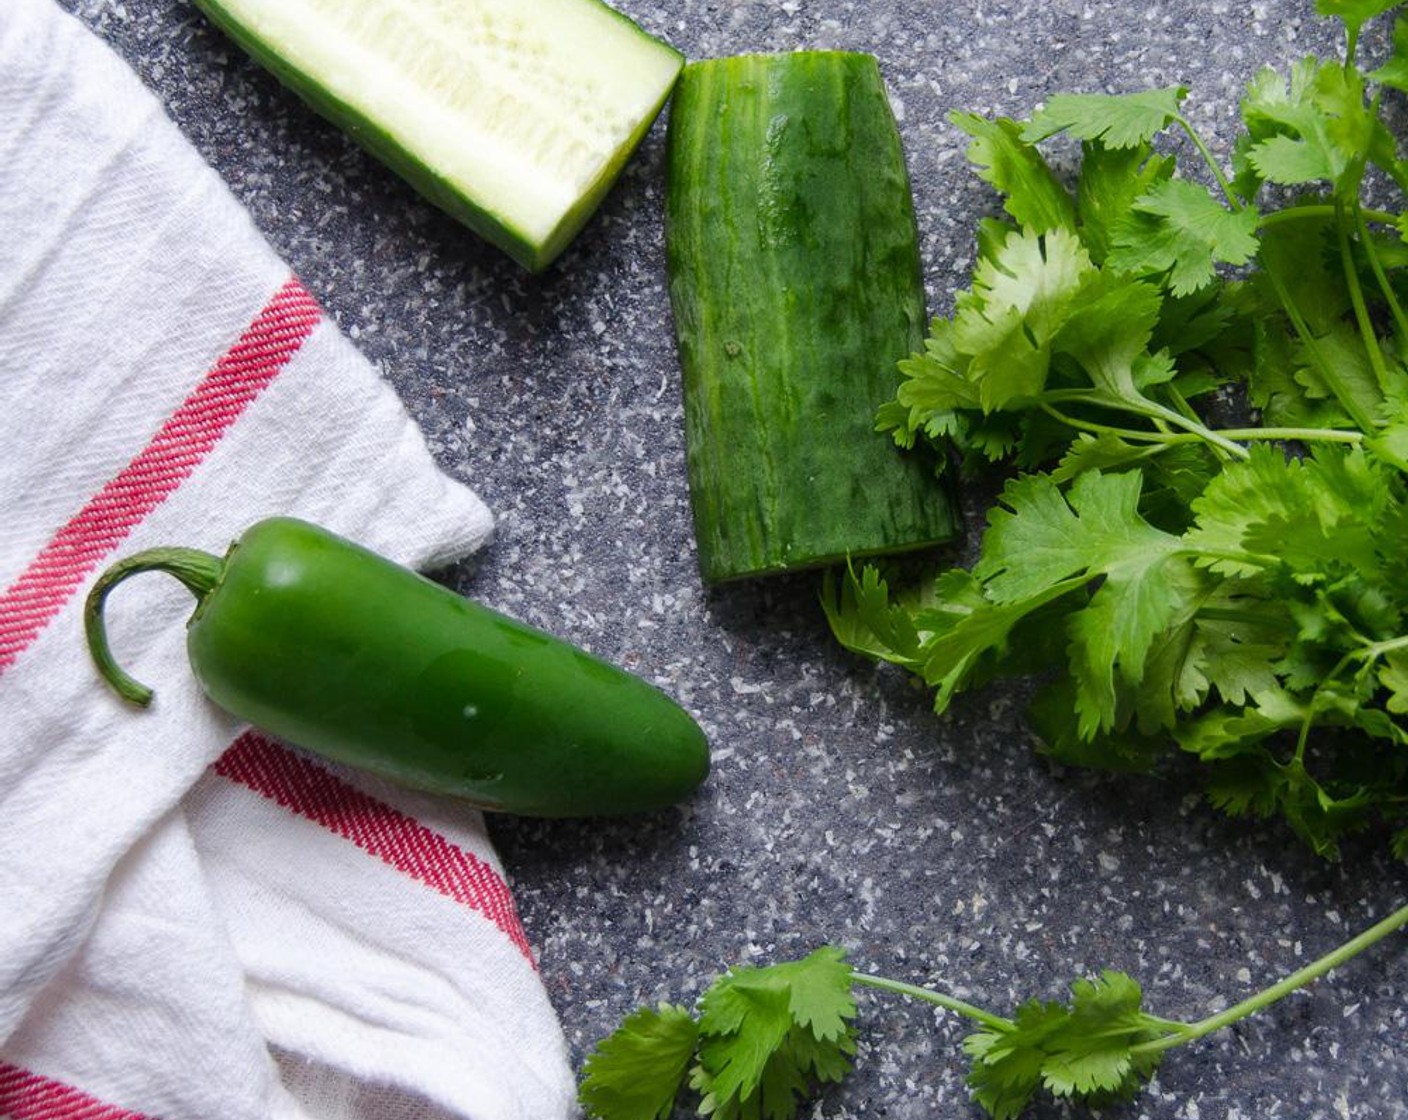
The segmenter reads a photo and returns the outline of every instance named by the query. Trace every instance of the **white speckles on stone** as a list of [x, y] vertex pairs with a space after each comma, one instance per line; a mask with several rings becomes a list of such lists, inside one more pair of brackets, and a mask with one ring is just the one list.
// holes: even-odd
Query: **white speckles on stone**
[[[812, 575], [713, 589], [699, 583], [685, 474], [679, 371], [663, 265], [664, 117], [577, 242], [545, 276], [530, 277], [428, 206], [251, 64], [181, 0], [62, 0], [130, 59], [338, 323], [397, 388], [441, 465], [480, 490], [499, 518], [494, 545], [451, 579], [461, 591], [568, 638], [640, 674], [695, 712], [712, 743], [713, 771], [701, 793], [676, 811], [625, 821], [493, 823], [543, 979], [579, 1064], [588, 1047], [642, 1001], [691, 1002], [714, 972], [733, 963], [797, 957], [830, 940], [847, 946], [859, 967], [942, 989], [1005, 1013], [1026, 997], [1058, 997], [1070, 980], [1107, 966], [1136, 972], [1154, 1013], [1196, 1018], [1304, 963], [1388, 911], [1365, 900], [1398, 874], [1365, 857], [1326, 869], [1277, 833], [1214, 818], [1193, 783], [1067, 772], [1034, 755], [1022, 715], [1030, 690], [1007, 681], [959, 699], [942, 719], [904, 673], [844, 653], [829, 636]], [[931, 312], [946, 312], [969, 280], [977, 219], [998, 210], [991, 188], [971, 174], [949, 112], [958, 108], [1021, 117], [1058, 90], [1132, 90], [1179, 82], [1193, 88], [1186, 108], [1217, 152], [1229, 152], [1241, 86], [1258, 66], [1333, 47], [1333, 28], [1312, 16], [1312, 1], [922, 0], [619, 0], [612, 5], [696, 59], [743, 51], [830, 47], [874, 52], [896, 108], [911, 174]], [[1141, 1120], [1407, 1120], [1408, 955], [1385, 952], [1334, 974], [1271, 1013], [1180, 1052], [1128, 1114]], [[864, 999], [856, 1074], [805, 1113], [817, 1120], [979, 1120], [963, 1080], [962, 1023], [895, 999]]]

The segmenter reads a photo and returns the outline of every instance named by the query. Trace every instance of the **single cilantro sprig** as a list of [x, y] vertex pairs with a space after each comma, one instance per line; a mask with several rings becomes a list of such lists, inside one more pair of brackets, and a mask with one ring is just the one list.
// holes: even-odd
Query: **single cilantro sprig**
[[599, 1120], [668, 1120], [686, 1083], [700, 1094], [699, 1115], [754, 1120], [792, 1120], [812, 1087], [844, 1078], [855, 1050], [855, 988], [869, 988], [926, 1002], [976, 1024], [961, 1044], [969, 1063], [968, 1083], [974, 1101], [994, 1120], [1016, 1120], [1040, 1093], [1092, 1106], [1134, 1096], [1157, 1069], [1166, 1051], [1191, 1043], [1262, 1010], [1321, 977], [1408, 924], [1408, 905], [1324, 956], [1228, 1009], [1194, 1022], [1165, 1019], [1144, 1011], [1141, 986], [1125, 973], [1111, 970], [1072, 983], [1067, 1002], [1027, 1000], [1008, 1018], [939, 991], [860, 971], [846, 964], [843, 950], [828, 946], [801, 960], [763, 967], [735, 968], [715, 979], [700, 1000], [698, 1017], [670, 1003], [635, 1012], [587, 1058], [580, 1094], [583, 1105]]

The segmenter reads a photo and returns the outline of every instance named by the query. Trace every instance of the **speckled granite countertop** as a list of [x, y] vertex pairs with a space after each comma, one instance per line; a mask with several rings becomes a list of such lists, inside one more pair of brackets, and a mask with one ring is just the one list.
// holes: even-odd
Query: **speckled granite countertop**
[[[1070, 979], [1108, 965], [1138, 974], [1157, 1013], [1194, 1019], [1292, 970], [1404, 902], [1405, 872], [1357, 852], [1340, 868], [1320, 867], [1282, 834], [1216, 820], [1184, 781], [1117, 780], [1055, 770], [1032, 753], [1016, 691], [969, 694], [942, 720], [907, 679], [849, 657], [829, 639], [812, 576], [706, 591], [696, 575], [683, 464], [679, 381], [663, 279], [661, 208], [663, 119], [585, 234], [547, 276], [531, 278], [428, 206], [259, 71], [181, 0], [63, 0], [135, 66], [329, 312], [397, 387], [445, 469], [478, 489], [498, 516], [497, 540], [472, 567], [446, 575], [464, 592], [570, 639], [653, 679], [697, 714], [716, 746], [715, 774], [691, 806], [644, 820], [587, 823], [496, 820], [493, 830], [576, 1059], [641, 1001], [689, 1000], [712, 973], [733, 961], [771, 962], [836, 941], [864, 968], [946, 989], [1001, 1010], [1030, 995], [1059, 996]], [[931, 308], [943, 312], [966, 281], [974, 223], [993, 200], [966, 168], [950, 108], [1023, 115], [1054, 90], [1129, 90], [1182, 81], [1195, 90], [1188, 110], [1213, 138], [1229, 134], [1241, 88], [1257, 66], [1331, 48], [1331, 26], [1310, 18], [1311, 0], [958, 0], [944, 4], [907, 0], [619, 0], [616, 6], [694, 58], [746, 51], [834, 46], [875, 52], [892, 91], [913, 174]], [[1269, 1013], [1173, 1056], [1140, 1101], [1104, 1115], [1192, 1120], [1408, 1118], [1408, 950], [1392, 943]], [[857, 1074], [805, 1113], [817, 1117], [977, 1117], [963, 1084], [959, 1023], [880, 995], [864, 995]]]

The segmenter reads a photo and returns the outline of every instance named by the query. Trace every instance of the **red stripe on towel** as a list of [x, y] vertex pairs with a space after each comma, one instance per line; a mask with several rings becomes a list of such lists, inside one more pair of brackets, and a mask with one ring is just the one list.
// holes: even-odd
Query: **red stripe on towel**
[[277, 376], [310, 335], [322, 314], [316, 302], [295, 278], [290, 279], [279, 289], [237, 341], [204, 376], [191, 393], [164, 422], [148, 444], [61, 529], [0, 598], [0, 674], [7, 670], [35, 639], [104, 558], [197, 467], [254, 398]]
[[254, 732], [247, 732], [234, 742], [214, 764], [215, 771], [347, 839], [386, 864], [485, 916], [494, 923], [532, 964], [532, 951], [519, 919], [509, 887], [491, 865], [398, 810], [358, 790], [311, 761]]
[[148, 1120], [143, 1114], [105, 1103], [71, 1086], [7, 1063], [0, 1063], [0, 1114], [12, 1120]]

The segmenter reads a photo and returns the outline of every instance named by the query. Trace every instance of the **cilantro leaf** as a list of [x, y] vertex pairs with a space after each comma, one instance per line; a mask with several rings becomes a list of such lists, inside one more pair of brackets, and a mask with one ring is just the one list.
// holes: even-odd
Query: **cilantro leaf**
[[1324, 145], [1282, 134], [1270, 138], [1255, 146], [1247, 157], [1263, 180], [1284, 185], [1294, 185], [1322, 181], [1333, 181], [1339, 172]]
[[1042, 752], [1063, 763], [1110, 772], [1145, 772], [1155, 767], [1169, 748], [1167, 740], [1161, 737], [1143, 734], [1133, 728], [1121, 728], [1087, 737], [1082, 735], [1076, 710], [1075, 685], [1069, 676], [1060, 676], [1039, 691], [1030, 705], [1029, 714], [1033, 729], [1042, 741]]
[[1383, 666], [1379, 673], [1379, 681], [1390, 693], [1386, 703], [1387, 710], [1395, 714], [1408, 714], [1408, 651], [1400, 649], [1392, 651], [1385, 656]]
[[1255, 552], [1249, 545], [1248, 535], [1254, 526], [1292, 517], [1305, 507], [1308, 496], [1300, 466], [1275, 448], [1262, 445], [1251, 448], [1247, 461], [1226, 467], [1193, 503], [1197, 525], [1185, 536], [1188, 547], [1201, 555], [1201, 563], [1224, 575], [1255, 576], [1263, 572], [1272, 558]]
[[959, 299], [959, 311], [954, 320], [955, 343], [962, 352], [977, 355], [995, 339], [982, 325], [986, 317], [1009, 309], [1019, 313], [1024, 327], [1039, 343], [1050, 339], [1063, 321], [1065, 308], [1095, 273], [1088, 255], [1073, 233], [1059, 228], [1041, 236], [1030, 230], [1012, 231], [977, 263], [970, 292]]
[[[885, 579], [869, 564], [858, 577], [853, 569], [842, 574], [828, 573], [823, 582], [823, 607], [834, 636], [847, 648], [866, 656], [899, 664], [917, 673], [936, 690], [935, 709], [942, 712], [957, 691], [985, 679], [997, 657], [1010, 657], [1009, 641], [1012, 632], [1068, 593], [1079, 592], [1084, 580], [1065, 581], [1018, 602], [996, 604], [985, 595], [982, 584], [971, 572], [957, 568], [942, 573], [928, 588], [907, 588], [902, 596], [892, 596]], [[896, 632], [918, 637], [917, 649], [895, 640]], [[1043, 642], [1028, 642], [1033, 650], [1044, 650]]]
[[894, 400], [881, 406], [876, 417], [876, 431], [892, 433], [895, 442], [904, 449], [912, 448], [921, 433], [931, 440], [947, 439], [961, 446], [967, 442], [968, 421], [959, 414], [965, 410], [978, 410], [981, 406], [977, 388], [966, 376], [968, 357], [959, 353], [952, 339], [952, 322], [937, 317], [932, 323], [922, 351], [900, 361], [897, 365], [902, 378]]
[[1303, 58], [1293, 65], [1288, 75], [1284, 77], [1271, 68], [1263, 68], [1250, 85], [1242, 106], [1243, 117], [1248, 127], [1251, 143], [1246, 158], [1261, 177], [1285, 184], [1296, 184], [1316, 181], [1333, 181], [1343, 168], [1328, 132], [1328, 121], [1317, 92], [1326, 65], [1313, 58]]
[[1004, 207], [1020, 226], [1038, 234], [1061, 228], [1073, 229], [1075, 224], [1075, 203], [1035, 147], [1023, 139], [1020, 125], [1003, 117], [993, 121], [973, 113], [955, 112], [948, 120], [972, 138], [966, 154], [981, 179], [993, 185], [1004, 197]]
[[1131, 1095], [1156, 1069], [1159, 1063], [1158, 1052], [1135, 1053], [1134, 1046], [1163, 1037], [1167, 1027], [1143, 1012], [1141, 987], [1125, 973], [1107, 970], [1096, 979], [1078, 981], [1071, 986], [1071, 1003], [1030, 1001], [1022, 1005], [1008, 1025], [991, 1025], [966, 1037], [962, 1046], [970, 1059], [969, 1085], [975, 1100], [996, 1120], [1016, 1120], [1042, 1087], [1052, 1095], [1096, 1102]]
[[1188, 580], [1175, 570], [1188, 563], [1166, 551], [1150, 551], [1136, 564], [1127, 563], [1112, 570], [1091, 599], [1089, 605], [1071, 616], [1069, 627], [1072, 673], [1077, 685], [1076, 706], [1081, 737], [1089, 739], [1116, 726], [1120, 705], [1116, 682], [1135, 687], [1144, 679], [1146, 659], [1157, 638], [1166, 632], [1187, 603], [1184, 589]]
[[1399, 6], [1403, 0], [1316, 0], [1315, 6], [1317, 15], [1340, 18], [1352, 35], [1356, 36], [1364, 23]]
[[1142, 477], [1136, 473], [1107, 475], [1091, 471], [1078, 477], [1066, 495], [1047, 475], [1028, 475], [1010, 482], [1003, 492], [1000, 506], [992, 511], [974, 574], [984, 582], [988, 596], [998, 603], [1025, 600], [1075, 576], [1087, 579], [1145, 566], [1152, 557], [1167, 556], [1181, 547], [1178, 539], [1149, 525], [1137, 514]]
[[685, 1008], [663, 1003], [657, 1009], [643, 1008], [629, 1015], [611, 1035], [599, 1042], [585, 1064], [578, 1098], [590, 1114], [605, 1120], [668, 1120], [693, 1059], [698, 1037], [697, 1023]]
[[695, 1067], [691, 1075], [691, 1086], [701, 1093], [699, 1115], [712, 1117], [716, 1120], [795, 1120], [799, 1102], [816, 1084], [841, 1080], [850, 1072], [849, 1051], [820, 1043], [808, 1032], [793, 1028], [782, 1040], [768, 1058], [763, 1068], [757, 1090], [747, 1097], [723, 1095], [702, 1064]]
[[1093, 385], [1115, 401], [1140, 402], [1144, 398], [1136, 379], [1146, 384], [1173, 376], [1171, 366], [1159, 366], [1146, 351], [1164, 301], [1157, 287], [1142, 281], [1120, 281], [1102, 275], [1100, 284], [1089, 284], [1074, 301], [1052, 348], [1076, 358]]
[[1247, 158], [1264, 179], [1287, 186], [1322, 181], [1330, 183], [1345, 199], [1356, 199], [1366, 161], [1372, 160], [1394, 175], [1400, 174], [1392, 135], [1367, 101], [1364, 77], [1355, 67], [1305, 58], [1292, 71], [1288, 86], [1282, 79], [1261, 76], [1242, 110], [1254, 139]]
[[1076, 195], [1082, 242], [1096, 264], [1103, 263], [1110, 250], [1113, 229], [1131, 214], [1135, 201], [1150, 190], [1154, 184], [1170, 179], [1176, 166], [1172, 157], [1153, 154], [1147, 143], [1117, 149], [1087, 141], [1083, 144], [1081, 166]]
[[1380, 67], [1366, 75], [1368, 79], [1402, 92], [1408, 92], [1408, 20], [1400, 16], [1395, 22], [1392, 37], [1392, 52], [1390, 58]]
[[[846, 962], [844, 950], [829, 945], [819, 949], [803, 959], [762, 968], [735, 970], [719, 989], [730, 991], [782, 990], [786, 992], [788, 1013], [796, 1026], [807, 1029], [819, 1041], [835, 1041], [848, 1033], [856, 1008], [851, 993], [852, 970]], [[705, 1000], [705, 1025], [708, 1030], [709, 1008]]]
[[739, 966], [716, 978], [701, 998], [697, 1020], [684, 1008], [667, 1004], [634, 1012], [587, 1058], [579, 1097], [587, 1111], [601, 1120], [666, 1120], [685, 1079], [701, 1095], [700, 1114], [724, 1120], [793, 1120], [798, 1102], [816, 1083], [839, 1081], [848, 1074], [855, 1049], [853, 1020], [857, 1009], [851, 991], [853, 975], [841, 948], [825, 947], [800, 960], [763, 967]]
[[858, 578], [853, 568], [839, 578], [833, 569], [825, 573], [822, 593], [822, 606], [834, 635], [845, 648], [864, 655], [917, 669], [920, 663], [919, 636], [915, 628], [912, 609], [891, 601], [889, 588], [876, 567], [866, 565]]
[[732, 979], [740, 969], [721, 977], [706, 993], [701, 1003], [701, 1063], [708, 1072], [707, 1090], [719, 1098], [751, 1096], [757, 1089], [767, 1063], [794, 1026], [787, 1009], [787, 992], [768, 984], [749, 985], [734, 983]]
[[1134, 685], [1142, 679], [1144, 660], [1156, 637], [1169, 626], [1183, 604], [1183, 582], [1167, 572], [1182, 546], [1178, 538], [1152, 527], [1137, 513], [1143, 477], [1136, 472], [1108, 475], [1093, 471], [1079, 475], [1065, 496], [1047, 476], [1032, 476], [1010, 483], [1002, 498], [1005, 509], [994, 510], [974, 574], [985, 582], [986, 593], [998, 603], [1029, 602], [1050, 587], [1062, 587], [1073, 578], [1104, 578], [1087, 605], [1070, 615], [1071, 670], [1076, 683], [1080, 733], [1085, 740], [1116, 725], [1118, 703], [1115, 675]]
[[1112, 472], [1127, 467], [1139, 465], [1150, 458], [1161, 454], [1162, 448], [1155, 444], [1135, 444], [1110, 431], [1094, 434], [1079, 431], [1050, 474], [1053, 480], [1059, 483], [1068, 482], [1086, 471]]
[[[1328, 221], [1296, 216], [1297, 220], [1264, 231], [1258, 260], [1261, 268], [1253, 282], [1256, 299], [1267, 311], [1258, 321], [1255, 359], [1250, 374], [1249, 397], [1267, 412], [1267, 423], [1304, 427], [1357, 428], [1353, 416], [1388, 417], [1393, 411], [1371, 363], [1366, 343], [1353, 322], [1352, 304], [1344, 281], [1344, 265], [1332, 251], [1333, 229]], [[1294, 335], [1289, 334], [1280, 310], [1281, 299], [1297, 309], [1301, 321]]]
[[1184, 180], [1162, 181], [1135, 202], [1133, 212], [1114, 228], [1108, 264], [1111, 268], [1136, 275], [1167, 274], [1167, 284], [1174, 295], [1189, 295], [1213, 281], [1217, 262], [1243, 266], [1256, 254], [1259, 244], [1256, 234], [1259, 214], [1252, 206], [1230, 212], [1203, 187]]
[[782, 1120], [795, 1114], [795, 1102], [812, 1080], [837, 1080], [850, 1070], [849, 1057], [854, 1051], [853, 1028], [855, 1005], [851, 992], [852, 972], [839, 948], [825, 947], [800, 960], [763, 967], [739, 966], [716, 979], [701, 999], [699, 1059], [691, 1074], [691, 1085], [702, 1094], [701, 1114], [724, 1118], [760, 1116]]
[[1011, 232], [992, 255], [978, 262], [971, 289], [958, 297], [951, 338], [956, 351], [967, 356], [966, 378], [976, 385], [980, 404], [988, 412], [1039, 394], [1045, 385], [1050, 358], [1050, 340], [1064, 321], [1067, 308], [1095, 273], [1089, 257], [1074, 234], [1060, 228], [1041, 235], [1029, 230]]
[[1055, 1096], [1127, 1095], [1142, 1081], [1151, 1075], [1158, 1063], [1158, 1057], [1132, 1054], [1131, 1046], [1160, 1037], [1165, 1031], [1142, 1012], [1142, 990], [1139, 984], [1124, 972], [1105, 970], [1096, 979], [1081, 979], [1072, 984], [1068, 1028], [1048, 1043], [1051, 1053], [1042, 1075], [1046, 1088]]
[[[1283, 633], [1287, 621], [1276, 603], [1259, 597], [1247, 597], [1248, 602], [1240, 603], [1221, 589], [1221, 594], [1207, 603], [1215, 611], [1218, 600], [1235, 605], [1220, 608], [1223, 613], [1196, 621], [1200, 644], [1197, 657], [1210, 685], [1226, 704], [1243, 704], [1253, 695], [1267, 693], [1278, 685], [1274, 666], [1287, 650]], [[1196, 706], [1190, 704], [1184, 710], [1191, 710]]]
[[1040, 1088], [1045, 1056], [1040, 1044], [1046, 1036], [1059, 1030], [1065, 1016], [1060, 1004], [1045, 1004], [1033, 1001], [1021, 1005], [1010, 1029], [992, 1028], [972, 1033], [963, 1039], [963, 1050], [970, 1060], [968, 1083], [973, 1097], [994, 1120], [1016, 1120]]
[[1248, 576], [1279, 567], [1302, 585], [1329, 584], [1345, 576], [1381, 581], [1384, 555], [1379, 526], [1393, 508], [1394, 475], [1360, 449], [1344, 450], [1321, 448], [1306, 460], [1287, 459], [1278, 449], [1255, 447], [1246, 462], [1227, 467], [1194, 503], [1198, 524], [1187, 536], [1188, 547], [1204, 555], [1206, 563], [1221, 573]]
[[[1070, 614], [1068, 629], [1082, 739], [1115, 727], [1118, 710], [1116, 677], [1135, 685], [1143, 678], [1144, 661], [1156, 637], [1169, 626], [1183, 604], [1183, 582], [1167, 572], [1182, 546], [1179, 539], [1148, 524], [1137, 513], [1143, 477], [1136, 472], [1108, 475], [1093, 471], [1080, 474], [1065, 495], [1049, 476], [1031, 475], [1012, 481], [1003, 493], [1002, 507], [993, 511], [972, 578], [982, 581], [986, 600], [961, 624], [934, 640], [935, 655], [925, 667], [926, 678], [950, 693], [966, 665], [951, 660], [955, 645], [970, 659], [1004, 641], [1017, 619], [1088, 581], [1101, 577], [1101, 584], [1085, 606]], [[975, 647], [961, 642], [975, 631], [983, 640]]]
[[1097, 141], [1109, 148], [1133, 148], [1145, 143], [1179, 118], [1181, 104], [1188, 94], [1187, 87], [1171, 87], [1126, 94], [1061, 93], [1054, 96], [1036, 112], [1021, 133], [1022, 139], [1033, 143], [1064, 131], [1084, 141]]
[[[1332, 324], [1324, 333], [1309, 340], [1301, 340], [1292, 350], [1295, 380], [1302, 388], [1307, 399], [1313, 402], [1340, 402], [1351, 399], [1364, 414], [1375, 417], [1383, 416], [1386, 401], [1362, 338], [1354, 327], [1343, 321]], [[1347, 411], [1337, 421], [1337, 426], [1352, 426]], [[1333, 374], [1334, 381], [1327, 379], [1327, 367]]]
[[936, 689], [935, 711], [944, 711], [957, 691], [987, 676], [993, 658], [1008, 654], [1010, 638], [1014, 630], [1041, 609], [1073, 592], [1078, 592], [1083, 581], [1079, 579], [1056, 582], [1014, 602], [996, 603], [984, 595], [978, 579], [967, 571], [955, 570], [942, 577], [936, 587], [940, 604], [922, 613], [915, 622], [930, 631], [920, 672], [925, 682]]

